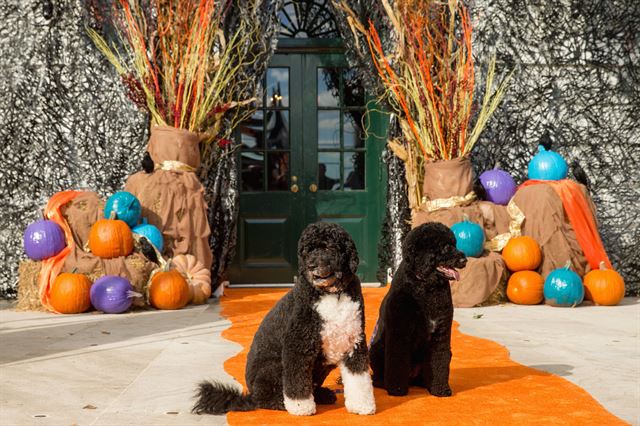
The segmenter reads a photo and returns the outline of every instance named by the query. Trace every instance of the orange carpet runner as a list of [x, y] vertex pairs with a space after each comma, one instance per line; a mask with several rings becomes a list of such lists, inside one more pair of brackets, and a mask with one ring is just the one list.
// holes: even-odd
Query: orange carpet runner
[[[317, 415], [309, 417], [296, 417], [280, 411], [262, 410], [229, 413], [227, 417], [229, 425], [350, 425], [466, 425], [479, 424], [506, 425], [541, 424], [609, 425], [626, 424], [610, 413], [581, 388], [560, 377], [520, 365], [511, 360], [506, 348], [494, 342], [462, 334], [455, 323], [452, 341], [453, 356], [450, 381], [454, 396], [447, 398], [432, 397], [422, 388], [411, 388], [409, 395], [402, 397], [389, 397], [385, 390], [375, 389], [377, 412], [374, 416], [361, 416], [349, 413], [345, 410], [343, 396], [339, 393], [337, 403], [329, 406], [318, 405]], [[222, 333], [222, 337], [241, 344], [244, 350], [224, 363], [225, 370], [245, 386], [244, 373], [246, 358], [254, 334], [260, 322], [269, 310], [287, 291], [280, 289], [232, 289], [222, 299], [222, 314], [232, 322], [231, 327]], [[388, 289], [364, 288], [367, 340], [377, 319], [379, 306]], [[326, 386], [339, 391], [343, 388], [335, 384], [339, 374], [335, 369], [325, 382]]]

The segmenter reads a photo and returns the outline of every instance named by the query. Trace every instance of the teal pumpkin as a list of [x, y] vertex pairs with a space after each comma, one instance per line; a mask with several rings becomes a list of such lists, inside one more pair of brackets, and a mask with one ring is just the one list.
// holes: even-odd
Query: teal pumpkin
[[143, 217], [142, 221], [143, 223], [134, 227], [132, 230], [133, 233], [146, 237], [156, 248], [162, 254], [163, 246], [163, 237], [161, 232], [158, 228], [153, 225], [147, 223], [147, 219]]
[[104, 210], [104, 217], [111, 220], [113, 212], [115, 215], [115, 219], [125, 221], [130, 228], [135, 227], [139, 222], [141, 214], [141, 205], [138, 199], [131, 193], [125, 191], [121, 191], [113, 194], [106, 202]]
[[553, 270], [547, 277], [545, 281], [543, 290], [546, 303], [553, 306], [575, 306], [581, 303], [584, 297], [584, 287], [581, 279], [579, 275], [573, 271], [569, 269], [569, 264], [564, 267]]
[[561, 180], [566, 178], [568, 171], [568, 167], [566, 162], [562, 156], [553, 151], [548, 151], [541, 145], [539, 145], [538, 152], [530, 161], [528, 165], [528, 178], [536, 180]]
[[468, 257], [479, 257], [483, 251], [485, 238], [483, 230], [481, 226], [465, 219], [464, 221], [456, 223], [451, 227], [456, 239], [456, 248], [464, 253]]

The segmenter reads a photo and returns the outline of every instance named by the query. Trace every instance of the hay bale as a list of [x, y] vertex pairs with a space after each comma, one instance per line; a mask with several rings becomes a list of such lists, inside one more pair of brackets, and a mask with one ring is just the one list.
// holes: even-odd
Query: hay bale
[[38, 280], [42, 262], [29, 260], [20, 261], [19, 268], [18, 295], [17, 299], [16, 310], [23, 311], [46, 311], [46, 309], [42, 306], [39, 295]]

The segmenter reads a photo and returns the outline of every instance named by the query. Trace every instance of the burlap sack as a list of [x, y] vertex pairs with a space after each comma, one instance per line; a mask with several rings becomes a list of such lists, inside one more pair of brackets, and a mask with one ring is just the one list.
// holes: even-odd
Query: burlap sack
[[[542, 262], [538, 272], [545, 278], [553, 270], [564, 266], [567, 261], [571, 261], [572, 269], [581, 276], [589, 271], [588, 263], [579, 245], [572, 227], [565, 213], [562, 201], [555, 191], [550, 185], [541, 184], [519, 188], [514, 197], [514, 201], [524, 214], [526, 218], [522, 228], [522, 234], [534, 238], [541, 247], [542, 255]], [[589, 201], [592, 213], [595, 219], [595, 207], [585, 187], [581, 185], [582, 190]]]
[[[506, 301], [503, 292], [498, 291], [500, 286], [504, 284], [507, 275], [502, 257], [498, 254], [485, 250], [480, 258], [468, 258], [467, 266], [460, 270], [460, 280], [452, 283], [452, 296], [454, 307], [470, 307], [488, 302], [501, 303]], [[511, 219], [506, 206], [498, 205], [484, 201], [461, 201], [462, 205], [429, 211], [427, 203], [412, 211], [412, 228], [427, 222], [440, 222], [449, 227], [465, 218], [480, 225], [484, 231], [486, 240], [489, 241], [499, 234], [508, 233]], [[425, 174], [423, 186], [423, 193], [425, 200], [434, 201], [458, 197], [465, 197], [472, 191], [473, 185], [472, 164], [467, 156], [448, 160], [425, 163]]]
[[[93, 281], [104, 275], [115, 275], [127, 278], [137, 292], [144, 294], [150, 273], [159, 266], [150, 261], [140, 253], [133, 253], [129, 256], [110, 259], [99, 258], [88, 251], [87, 244], [91, 226], [99, 219], [103, 218], [104, 201], [100, 199], [95, 192], [85, 192], [75, 198], [62, 209], [65, 218], [73, 234], [76, 247], [66, 258], [61, 272], [70, 272], [75, 271], [86, 275]], [[134, 300], [134, 304], [140, 306], [144, 305], [144, 300], [140, 298]]]
[[415, 210], [412, 215], [412, 227], [416, 227], [423, 223], [430, 222], [439, 222], [449, 227], [456, 223], [464, 220], [466, 215], [469, 221], [479, 224], [485, 232], [485, 237], [487, 241], [492, 239], [496, 236], [503, 233], [509, 232], [509, 225], [512, 219], [509, 214], [506, 206], [499, 205], [486, 201], [476, 201], [468, 205], [437, 210], [432, 212], [428, 212], [423, 210]]
[[506, 302], [505, 294], [499, 295], [497, 291], [501, 285], [504, 286], [507, 276], [506, 267], [500, 253], [488, 252], [482, 257], [477, 258], [469, 257], [465, 268], [460, 270], [460, 281], [451, 281], [451, 286], [453, 303], [455, 307], [472, 307], [481, 304], [485, 304], [491, 300], [493, 304]]
[[448, 198], [454, 196], [464, 196], [472, 190], [473, 186], [473, 173], [471, 161], [468, 157], [461, 157], [448, 160], [441, 160], [433, 162], [427, 162], [424, 167], [423, 196], [431, 200], [442, 198]]
[[204, 196], [204, 190], [195, 173], [200, 163], [200, 155], [199, 146], [200, 138], [198, 134], [175, 128], [154, 126], [151, 130], [151, 135], [148, 145], [148, 150], [155, 164], [156, 170], [151, 173], [140, 172], [133, 175], [126, 181], [125, 190], [135, 195], [142, 203], [142, 215], [147, 218], [148, 222], [161, 230], [164, 238], [164, 246], [163, 255], [168, 258], [180, 254], [192, 254], [208, 269], [212, 264], [212, 255], [209, 245], [210, 230], [207, 218], [207, 207]]

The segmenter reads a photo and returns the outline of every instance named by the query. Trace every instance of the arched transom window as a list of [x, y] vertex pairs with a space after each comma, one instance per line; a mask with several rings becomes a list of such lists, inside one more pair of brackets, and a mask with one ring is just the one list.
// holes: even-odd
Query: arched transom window
[[330, 0], [287, 0], [284, 4], [283, 8], [280, 12], [280, 27], [279, 38], [339, 38], [339, 34], [336, 27], [332, 11], [330, 9]]

